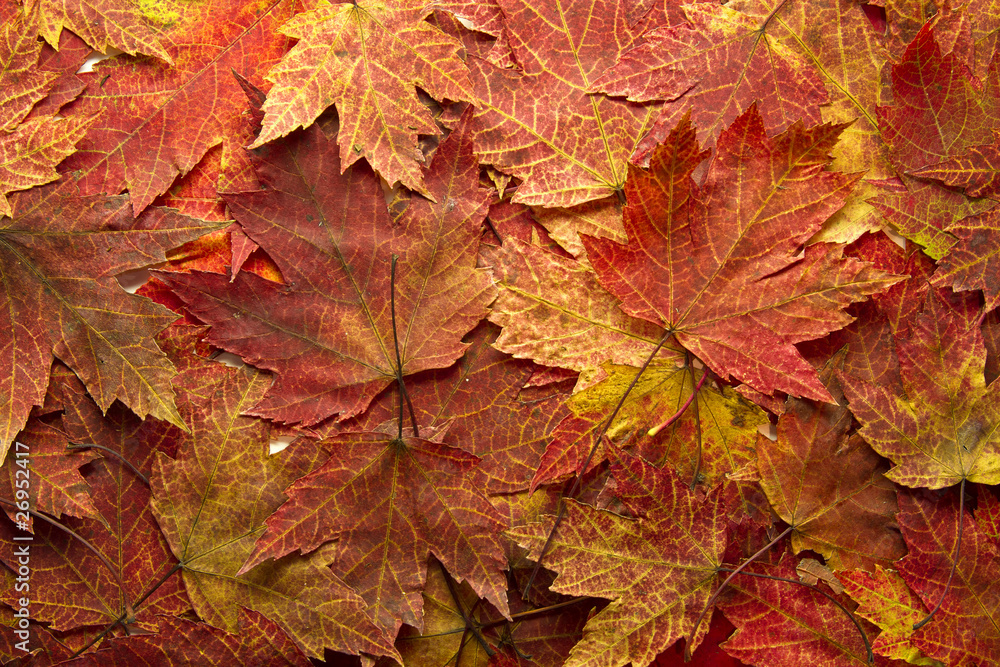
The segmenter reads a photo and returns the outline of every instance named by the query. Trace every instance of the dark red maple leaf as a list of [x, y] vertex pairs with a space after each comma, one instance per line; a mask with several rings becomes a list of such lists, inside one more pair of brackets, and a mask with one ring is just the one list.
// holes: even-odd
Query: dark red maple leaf
[[[341, 420], [359, 413], [398, 375], [451, 365], [468, 347], [460, 339], [482, 318], [495, 294], [488, 271], [476, 268], [476, 257], [487, 201], [478, 184], [478, 169], [472, 154], [471, 140], [463, 124], [437, 150], [424, 182], [438, 203], [415, 197], [394, 226], [389, 219], [377, 177], [361, 163], [341, 175], [337, 148], [315, 126], [273, 148], [266, 145], [260, 152], [258, 172], [266, 190], [224, 196], [248, 235], [274, 258], [287, 284], [283, 288], [243, 271], [232, 280], [218, 274], [159, 274], [197, 317], [213, 326], [209, 341], [277, 374], [274, 387], [252, 413], [283, 421], [313, 424], [336, 413]], [[397, 366], [394, 324], [397, 332], [401, 367]], [[393, 256], [400, 258], [393, 282]]]

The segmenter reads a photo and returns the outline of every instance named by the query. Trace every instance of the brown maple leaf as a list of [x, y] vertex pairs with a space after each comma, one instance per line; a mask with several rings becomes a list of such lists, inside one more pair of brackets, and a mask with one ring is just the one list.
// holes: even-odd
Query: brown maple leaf
[[625, 312], [668, 328], [679, 342], [724, 378], [735, 377], [766, 395], [778, 390], [819, 400], [831, 400], [811, 366], [802, 359], [793, 344], [825, 335], [851, 322], [842, 308], [890, 285], [897, 280], [842, 255], [842, 247], [823, 243], [809, 245], [797, 256], [803, 244], [843, 202], [852, 185], [852, 177], [823, 170], [841, 127], [826, 125], [805, 129], [797, 124], [778, 136], [769, 138], [754, 106], [719, 137], [717, 153], [709, 166], [705, 183], [697, 187], [689, 177], [701, 161], [693, 127], [684, 121], [653, 156], [649, 172], [634, 170], [628, 183], [625, 222], [629, 245], [585, 237], [588, 256], [602, 284], [622, 301]]
[[[449, 366], [466, 350], [460, 339], [482, 319], [495, 294], [489, 271], [475, 268], [482, 220], [486, 212], [486, 192], [480, 189], [468, 131], [457, 128], [438, 149], [424, 180], [437, 204], [416, 196], [394, 226], [390, 221], [377, 176], [360, 163], [341, 176], [336, 147], [315, 126], [279, 145], [263, 147], [258, 172], [267, 190], [224, 196], [248, 235], [274, 258], [287, 284], [282, 287], [243, 271], [232, 281], [216, 273], [160, 274], [193, 314], [213, 326], [209, 341], [277, 374], [275, 385], [253, 414], [310, 425], [337, 413], [342, 420], [362, 412], [379, 392], [402, 374]], [[397, 363], [394, 329], [397, 334], [401, 367]], [[393, 282], [393, 255], [399, 258]]]
[[13, 219], [0, 218], [0, 300], [6, 315], [0, 331], [0, 349], [8, 350], [0, 367], [4, 389], [0, 391], [0, 452], [4, 452], [23, 424], [32, 405], [41, 405], [54, 355], [74, 370], [81, 378], [100, 407], [105, 410], [118, 398], [140, 416], [151, 415], [180, 424], [169, 385], [174, 369], [152, 338], [175, 318], [168, 311], [143, 298], [124, 292], [114, 275], [166, 260], [165, 251], [209, 231], [212, 225], [165, 209], [153, 209], [137, 220], [132, 219], [128, 196], [79, 196], [72, 180], [14, 195]]
[[417, 134], [436, 135], [441, 133], [428, 109], [419, 101], [414, 87], [418, 85], [438, 100], [471, 100], [467, 69], [459, 56], [460, 44], [424, 20], [431, 11], [422, 0], [397, 0], [390, 2], [317, 3], [316, 9], [296, 16], [281, 27], [281, 32], [300, 41], [266, 76], [274, 85], [263, 107], [265, 114], [262, 132], [251, 147], [258, 147], [301, 127], [308, 127], [327, 106], [336, 105], [340, 126], [337, 135], [343, 171], [363, 156], [390, 184], [400, 181], [404, 186], [435, 197], [424, 185], [423, 156], [417, 145]]
[[911, 325], [909, 337], [896, 339], [901, 381], [899, 385], [875, 384], [841, 373], [839, 377], [853, 413], [863, 425], [860, 434], [879, 452], [897, 465], [886, 474], [890, 479], [910, 487], [943, 488], [965, 480], [995, 485], [1000, 479], [1000, 443], [996, 434], [1000, 419], [1000, 386], [995, 382], [987, 387], [984, 380], [985, 351], [981, 331], [962, 314], [931, 290], [925, 300], [924, 310]]
[[[637, 667], [649, 665], [658, 653], [693, 629], [694, 621], [709, 599], [725, 546], [724, 521], [716, 493], [701, 501], [670, 470], [659, 470], [640, 459], [623, 453], [611, 468], [617, 482], [616, 493], [628, 509], [640, 516], [637, 521], [571, 501], [545, 555], [545, 566], [559, 573], [551, 589], [564, 594], [597, 596], [614, 601], [590, 619], [584, 629], [584, 637], [571, 651], [566, 666], [598, 664], [619, 667], [630, 662]], [[516, 527], [507, 532], [536, 558], [552, 529], [552, 518], [545, 522]]]
[[629, 27], [623, 6], [614, 0], [591, 2], [528, 2], [524, 0], [499, 0], [503, 20], [514, 57], [521, 71], [502, 69], [472, 56], [468, 60], [476, 96], [476, 152], [480, 159], [523, 180], [512, 201], [545, 206], [570, 206], [616, 194], [622, 189], [628, 172], [626, 164], [640, 137], [650, 128], [658, 103], [632, 103], [591, 93], [592, 81], [614, 62], [615, 57], [638, 38], [640, 29]]

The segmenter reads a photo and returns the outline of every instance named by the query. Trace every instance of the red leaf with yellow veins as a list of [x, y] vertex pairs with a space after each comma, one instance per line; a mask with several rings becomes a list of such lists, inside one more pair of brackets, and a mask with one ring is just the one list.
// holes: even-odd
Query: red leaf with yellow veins
[[890, 153], [895, 165], [902, 171], [915, 170], [960, 156], [969, 148], [990, 142], [992, 138], [991, 125], [1000, 114], [995, 94], [979, 95], [964, 74], [962, 65], [954, 53], [944, 55], [935, 38], [935, 33], [929, 25], [922, 29], [907, 48], [900, 63], [892, 66], [893, 105], [879, 109], [883, 137], [890, 146]]
[[997, 130], [994, 130], [994, 143], [980, 146], [970, 147], [966, 152], [934, 165], [930, 165], [910, 172], [912, 175], [939, 180], [950, 186], [962, 189], [971, 197], [990, 197], [996, 199], [1000, 193], [1000, 141], [996, 139]]
[[629, 245], [585, 237], [588, 256], [603, 285], [622, 300], [625, 312], [676, 331], [675, 338], [723, 378], [735, 377], [764, 395], [779, 391], [820, 400], [831, 400], [812, 367], [798, 353], [793, 344], [825, 335], [851, 322], [842, 308], [890, 285], [897, 280], [856, 260], [843, 257], [841, 247], [830, 244], [809, 245], [799, 257], [801, 246], [843, 202], [853, 183], [852, 177], [823, 170], [841, 127], [825, 125], [806, 130], [798, 124], [776, 137], [767, 137], [760, 114], [752, 107], [718, 138], [718, 149], [701, 187], [689, 179], [700, 158], [691, 125], [683, 122], [653, 155], [649, 172], [634, 169], [626, 189], [629, 203], [624, 214]]
[[[596, 664], [617, 667], [631, 663], [636, 667], [647, 667], [662, 650], [692, 631], [695, 619], [708, 601], [725, 546], [725, 528], [716, 493], [701, 501], [670, 470], [659, 470], [637, 458], [623, 453], [612, 469], [616, 482], [616, 495], [641, 519], [633, 520], [571, 501], [546, 553], [544, 565], [559, 574], [551, 589], [562, 594], [599, 596], [614, 601], [590, 619], [584, 629], [584, 638], [570, 651], [567, 667]], [[550, 519], [543, 523], [517, 527], [507, 532], [536, 558], [554, 523]]]
[[[89, 541], [115, 571], [116, 577], [85, 545], [43, 521], [34, 519], [37, 545], [32, 547], [31, 595], [33, 619], [50, 622], [55, 629], [63, 630], [113, 622], [167, 574], [176, 562], [149, 509], [150, 492], [146, 480], [156, 451], [171, 450], [170, 442], [157, 437], [168, 426], [151, 420], [147, 425], [120, 404], [113, 405], [105, 416], [87, 395], [77, 376], [59, 363], [53, 371], [52, 393], [64, 407], [60, 424], [65, 432], [60, 442], [61, 457], [89, 463], [80, 482], [94, 516], [82, 519], [62, 518], [63, 523]], [[144, 601], [137, 615], [138, 622], [148, 627], [158, 614], [179, 614], [191, 609], [178, 577], [170, 577]], [[45, 465], [45, 444], [30, 436], [37, 424], [33, 421], [19, 439], [28, 444], [31, 463]], [[98, 445], [111, 451], [75, 451], [66, 449], [66, 441]], [[47, 505], [40, 503], [36, 509], [52, 513]], [[38, 476], [31, 476], [32, 488], [40, 482]]]
[[[866, 648], [858, 630], [845, 613], [819, 592], [793, 583], [756, 577], [749, 573], [736, 577], [730, 584], [734, 592], [723, 596], [719, 604], [727, 619], [735, 625], [738, 631], [722, 645], [727, 653], [749, 664], [771, 667], [794, 667], [811, 664], [835, 667], [862, 667], [869, 664]], [[751, 568], [752, 573], [798, 580], [793, 560], [786, 555], [778, 565]], [[876, 655], [875, 665], [886, 667], [892, 662]], [[865, 633], [872, 634], [872, 627], [868, 626]]]
[[129, 667], [142, 664], [166, 667], [197, 665], [208, 667], [229, 667], [233, 665], [254, 665], [262, 667], [310, 667], [311, 662], [278, 625], [259, 613], [245, 609], [239, 609], [239, 630], [232, 634], [205, 624], [176, 617], [163, 617], [158, 632], [116, 639], [96, 653], [86, 655], [72, 664], [82, 667]]
[[643, 140], [640, 150], [644, 156], [684, 117], [689, 117], [698, 130], [700, 140], [707, 145], [711, 145], [721, 132], [756, 102], [766, 131], [773, 133], [785, 130], [798, 119], [813, 125], [821, 120], [820, 106], [829, 101], [823, 83], [810, 63], [771, 34], [771, 25], [785, 8], [785, 2], [749, 0], [725, 5], [694, 3], [683, 7], [689, 23], [655, 30], [644, 35], [643, 43], [624, 53], [614, 67], [594, 81], [591, 89], [636, 101], [667, 100], [650, 136]]
[[979, 527], [978, 522], [966, 517], [963, 528], [961, 551], [956, 555], [958, 500], [953, 494], [946, 499], [934, 499], [918, 493], [901, 492], [899, 522], [903, 535], [910, 547], [909, 554], [896, 565], [906, 583], [919, 597], [927, 609], [932, 609], [941, 600], [954, 560], [958, 561], [951, 587], [930, 623], [913, 632], [909, 641], [926, 655], [951, 665], [966, 667], [989, 664], [1000, 652], [1000, 590], [996, 584], [1000, 579], [1000, 555], [995, 544]]
[[133, 55], [143, 54], [155, 56], [169, 63], [173, 63], [170, 52], [164, 47], [160, 26], [170, 20], [169, 11], [157, 12], [157, 6], [135, 0], [27, 0], [23, 2], [25, 15], [33, 18], [38, 35], [42, 36], [52, 47], [59, 48], [61, 30], [69, 30], [81, 37], [96, 51], [106, 53], [112, 47]]
[[275, 620], [310, 657], [322, 657], [324, 646], [345, 652], [396, 655], [389, 642], [365, 616], [361, 599], [328, 570], [329, 555], [319, 552], [311, 558], [289, 558], [240, 573], [266, 520], [286, 499], [282, 492], [290, 483], [318, 465], [319, 453], [303, 446], [268, 456], [268, 424], [256, 418], [240, 416], [261, 398], [271, 381], [265, 374], [246, 369], [232, 369], [211, 361], [177, 376], [178, 404], [191, 435], [172, 429], [178, 448], [175, 460], [161, 454], [153, 464], [151, 483], [153, 493], [152, 510], [175, 557], [183, 564], [183, 580], [195, 612], [211, 625], [236, 633], [240, 606], [251, 609]]
[[43, 45], [25, 29], [22, 18], [14, 7], [0, 5], [0, 19], [3, 23], [0, 27], [0, 130], [9, 131], [22, 121], [36, 104], [44, 98], [59, 75], [55, 72], [43, 70], [37, 67]]
[[833, 569], [870, 568], [876, 563], [886, 564], [903, 556], [906, 550], [895, 526], [896, 503], [894, 486], [882, 475], [886, 468], [883, 460], [858, 436], [848, 437], [852, 415], [843, 407], [794, 399], [789, 399], [777, 425], [777, 442], [759, 436], [757, 451], [762, 486], [777, 514], [793, 528], [792, 545], [796, 553], [808, 549], [821, 553]]
[[955, 221], [945, 229], [955, 240], [948, 253], [940, 262], [931, 283], [938, 286], [947, 286], [957, 291], [982, 290], [985, 300], [984, 312], [994, 309], [1000, 302], [1000, 217], [1000, 210], [993, 208], [987, 212]]
[[506, 30], [520, 73], [500, 68], [475, 58], [468, 59], [476, 95], [476, 151], [481, 160], [523, 180], [512, 200], [533, 205], [566, 207], [614, 195], [623, 188], [627, 174], [627, 162], [640, 137], [650, 128], [658, 103], [636, 104], [591, 93], [592, 82], [639, 36], [640, 29], [629, 27], [621, 4], [612, 0], [557, 2], [528, 2], [524, 0], [500, 0]]
[[258, 82], [288, 47], [289, 39], [276, 31], [279, 25], [294, 13], [293, 0], [277, 0], [267, 4], [259, 14], [254, 3], [222, 2], [185, 6], [170, 28], [171, 50], [176, 64], [171, 66], [158, 59], [119, 56], [98, 65], [85, 94], [71, 109], [72, 113], [101, 113], [100, 119], [80, 146], [80, 151], [68, 164], [81, 172], [81, 189], [88, 194], [99, 192], [116, 193], [128, 188], [136, 215], [170, 187], [177, 176], [189, 173], [211, 147], [221, 144], [230, 152], [240, 150], [245, 138], [245, 122], [240, 115], [246, 107], [246, 96], [231, 71]]
[[132, 219], [128, 197], [79, 196], [72, 181], [14, 196], [14, 219], [0, 218], [0, 301], [3, 305], [3, 322], [0, 326], [0, 349], [5, 351], [0, 362], [0, 452], [4, 452], [24, 422], [32, 405], [41, 405], [54, 355], [72, 368], [81, 378], [100, 407], [105, 410], [118, 398], [140, 416], [149, 414], [180, 425], [169, 381], [175, 371], [152, 338], [175, 318], [168, 311], [143, 298], [126, 293], [116, 281], [115, 274], [166, 260], [165, 251], [209, 231], [211, 225], [164, 209], [152, 209], [137, 220]]
[[431, 11], [422, 0], [375, 1], [331, 4], [321, 1], [314, 10], [296, 16], [280, 27], [283, 33], [300, 41], [266, 76], [274, 85], [263, 107], [265, 114], [262, 132], [251, 147], [258, 147], [299, 127], [308, 127], [327, 106], [336, 105], [340, 126], [337, 137], [344, 170], [363, 156], [391, 184], [397, 182], [433, 197], [423, 183], [423, 156], [417, 145], [417, 134], [437, 135], [440, 131], [428, 109], [419, 101], [414, 87], [418, 85], [438, 100], [471, 100], [467, 69], [459, 55], [460, 43], [423, 20]]
[[337, 148], [314, 127], [274, 148], [264, 147], [257, 171], [267, 190], [225, 196], [227, 202], [248, 235], [275, 259], [288, 286], [282, 287], [241, 271], [233, 281], [213, 273], [162, 276], [196, 316], [213, 326], [209, 341], [277, 374], [275, 385], [253, 414], [283, 421], [313, 424], [337, 413], [342, 420], [362, 412], [378, 392], [396, 379], [396, 360], [393, 336], [391, 263], [393, 255], [399, 256], [395, 280], [395, 314], [403, 375], [451, 365], [467, 349], [461, 338], [478, 323], [496, 294], [488, 270], [476, 269], [476, 258], [488, 194], [478, 187], [478, 171], [464, 123], [438, 149], [424, 179], [437, 204], [415, 196], [395, 225], [390, 222], [377, 177], [361, 163], [341, 176]]
[[[489, 319], [504, 328], [495, 344], [498, 349], [520, 358], [528, 358], [540, 364], [580, 371], [596, 368], [605, 361], [640, 366], [664, 335], [660, 327], [622, 313], [618, 299], [602, 287], [592, 269], [582, 262], [559, 256], [540, 247], [508, 237], [501, 249], [484, 253], [487, 262], [492, 264], [499, 280], [499, 296], [492, 307]], [[666, 349], [658, 355], [666, 359], [677, 355], [676, 351]]]
[[852, 411], [863, 426], [860, 433], [877, 451], [897, 464], [886, 476], [905, 486], [939, 489], [964, 480], [992, 485], [1000, 482], [1000, 438], [997, 430], [1000, 425], [1000, 384], [984, 385], [984, 370], [986, 355], [981, 331], [932, 291], [926, 297], [924, 310], [911, 325], [909, 338], [896, 338], [902, 385], [877, 385], [843, 374], [839, 376]]

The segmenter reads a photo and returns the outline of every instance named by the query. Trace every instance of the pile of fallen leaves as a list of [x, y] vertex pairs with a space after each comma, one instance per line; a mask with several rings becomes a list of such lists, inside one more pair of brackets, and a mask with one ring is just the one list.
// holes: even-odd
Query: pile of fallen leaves
[[[984, 665], [1000, 662], [1000, 213], [1000, 10], [988, 1], [737, 0], [684, 4], [670, 0], [156, 0], [0, 0], [0, 504], [2, 659], [24, 665], [276, 665], [345, 664], [456, 667], [676, 665], [686, 652], [699, 665]], [[93, 52], [117, 54], [83, 70]]]

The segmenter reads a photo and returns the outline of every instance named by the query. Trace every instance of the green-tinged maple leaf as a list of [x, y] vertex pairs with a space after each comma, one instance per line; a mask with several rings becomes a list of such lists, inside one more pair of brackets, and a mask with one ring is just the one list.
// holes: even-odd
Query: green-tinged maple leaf
[[38, 34], [55, 49], [60, 43], [60, 34], [64, 29], [69, 30], [81, 37], [96, 51], [106, 53], [112, 47], [133, 55], [144, 54], [155, 56], [169, 63], [173, 63], [170, 52], [165, 48], [159, 27], [171, 20], [171, 13], [168, 9], [140, 0], [119, 0], [115, 2], [108, 0], [24, 0], [24, 15], [30, 19]]
[[809, 548], [823, 555], [829, 565], [836, 570], [859, 567], [869, 569], [877, 562], [887, 564], [905, 554], [905, 547], [895, 527], [895, 488], [883, 475], [887, 465], [859, 436], [848, 436], [852, 418], [847, 409], [836, 405], [812, 403], [806, 400], [789, 399], [777, 425], [777, 439], [774, 443], [762, 436], [758, 439], [757, 454], [762, 486], [777, 514], [793, 528], [792, 545], [796, 553]]
[[[124, 613], [130, 613], [139, 599], [151, 590], [136, 617], [147, 628], [157, 614], [180, 614], [191, 608], [178, 577], [171, 577], [153, 591], [156, 582], [168, 574], [175, 561], [149, 509], [150, 492], [146, 481], [155, 453], [171, 446], [158, 435], [167, 426], [154, 420], [146, 424], [118, 403], [112, 406], [105, 416], [87, 395], [81, 382], [70, 370], [59, 364], [55, 365], [50, 393], [61, 406], [59, 449], [64, 460], [80, 459], [76, 464], [89, 463], [80, 482], [88, 504], [93, 508], [93, 515], [82, 519], [62, 518], [63, 523], [90, 542], [103, 556], [107, 565], [79, 541], [35, 518], [35, 542], [31, 553], [32, 575], [30, 581], [33, 619], [51, 623], [54, 629], [63, 630], [114, 622]], [[31, 435], [41, 427], [33, 420], [18, 440], [26, 442], [32, 463], [44, 465], [46, 444]], [[66, 450], [67, 441], [99, 445], [108, 449], [98, 457], [97, 450], [74, 452]], [[38, 485], [40, 480], [33, 474], [30, 484]], [[36, 508], [51, 513], [44, 504]], [[107, 571], [110, 564], [116, 575]]]
[[141, 664], [165, 667], [200, 665], [207, 667], [229, 667], [233, 665], [254, 665], [262, 667], [309, 667], [312, 663], [278, 625], [261, 614], [247, 609], [239, 609], [238, 631], [232, 634], [205, 624], [170, 616], [162, 618], [158, 632], [114, 639], [96, 653], [87, 654], [73, 663], [82, 667], [129, 667]]
[[990, 197], [996, 199], [1000, 196], [1000, 140], [997, 136], [998, 131], [994, 129], [994, 143], [971, 147], [965, 152], [935, 165], [931, 165], [909, 172], [915, 176], [939, 180], [950, 186], [962, 189], [971, 197]]
[[[882, 627], [883, 634], [875, 646], [887, 655], [907, 657], [916, 651], [947, 664], [965, 667], [990, 664], [1000, 652], [1000, 596], [997, 546], [975, 519], [966, 516], [963, 528], [961, 553], [956, 554], [958, 500], [953, 493], [944, 498], [935, 498], [920, 492], [902, 491], [899, 498], [899, 525], [909, 547], [909, 554], [896, 564], [899, 574], [880, 571], [874, 576], [858, 573], [844, 577], [849, 593], [862, 604], [857, 613]], [[941, 600], [932, 622], [915, 631], [912, 622], [920, 619]], [[950, 578], [951, 585], [948, 595], [940, 599]], [[957, 557], [954, 578], [949, 575]]]
[[590, 92], [593, 81], [639, 36], [640, 28], [629, 27], [622, 3], [612, 0], [559, 2], [551, 1], [500, 0], [506, 32], [520, 72], [497, 67], [472, 56], [468, 60], [476, 96], [476, 152], [480, 159], [523, 180], [512, 201], [545, 206], [570, 206], [620, 193], [627, 175], [627, 161], [642, 136], [650, 127], [659, 103], [630, 103]]
[[[605, 361], [640, 366], [663, 336], [663, 330], [654, 324], [630, 316], [621, 310], [619, 300], [602, 287], [592, 269], [580, 261], [559, 256], [540, 247], [509, 238], [500, 249], [486, 253], [486, 260], [493, 265], [498, 279], [499, 296], [492, 306], [489, 319], [503, 328], [495, 347], [516, 357], [533, 359], [536, 363], [582, 371], [596, 368]], [[666, 349], [658, 355], [665, 358], [676, 356], [676, 351]]]
[[924, 310], [911, 325], [909, 338], [896, 339], [901, 385], [875, 385], [842, 373], [839, 377], [853, 413], [863, 425], [860, 433], [878, 452], [897, 464], [886, 474], [890, 479], [910, 487], [944, 488], [964, 480], [989, 484], [1000, 483], [1000, 446], [997, 429], [1000, 424], [1000, 385], [994, 382], [987, 388], [984, 381], [985, 352], [981, 331], [933, 292], [928, 292]]
[[[718, 493], [700, 500], [670, 470], [659, 470], [637, 458], [623, 453], [612, 469], [617, 482], [616, 495], [641, 519], [630, 519], [571, 501], [546, 553], [545, 566], [559, 573], [551, 589], [564, 594], [597, 596], [614, 601], [588, 621], [583, 638], [571, 651], [566, 666], [591, 665], [621, 666], [630, 662], [636, 667], [647, 667], [657, 654], [693, 629], [694, 621], [709, 599], [725, 546], [724, 516], [719, 512]], [[536, 559], [554, 524], [551, 518], [547, 522], [513, 528], [507, 533], [523, 546], [530, 548], [530, 557]]]
[[[442, 433], [441, 442], [462, 448], [480, 458], [475, 474], [484, 478], [485, 490], [489, 493], [510, 493], [527, 489], [553, 429], [568, 414], [562, 394], [537, 398], [522, 397], [519, 392], [540, 368], [528, 361], [515, 359], [493, 348], [498, 329], [483, 323], [464, 338], [469, 348], [457, 363], [445, 369], [429, 371], [407, 378], [406, 385], [419, 429]], [[341, 424], [329, 425], [331, 433], [342, 431], [372, 431], [398, 419], [398, 392], [390, 389], [381, 393], [363, 415]]]
[[176, 177], [192, 170], [212, 146], [223, 144], [227, 152], [241, 151], [246, 139], [242, 113], [246, 107], [246, 97], [232, 71], [257, 82], [287, 49], [290, 40], [276, 31], [279, 25], [294, 13], [293, 0], [277, 0], [258, 7], [256, 3], [220, 2], [178, 5], [169, 33], [174, 66], [157, 59], [119, 56], [97, 65], [87, 90], [70, 110], [75, 114], [101, 113], [100, 118], [79, 146], [79, 152], [66, 164], [80, 172], [81, 189], [86, 193], [130, 191], [136, 215], [170, 187]]
[[747, 0], [727, 4], [695, 3], [682, 6], [689, 23], [657, 29], [643, 36], [643, 42], [623, 54], [616, 65], [593, 82], [592, 89], [636, 101], [667, 100], [649, 137], [643, 140], [640, 150], [644, 157], [684, 117], [689, 116], [699, 133], [699, 140], [709, 145], [756, 101], [765, 129], [772, 133], [783, 131], [799, 119], [811, 125], [821, 121], [820, 106], [829, 100], [823, 83], [808, 60], [771, 35], [771, 26], [786, 4], [781, 1]]
[[263, 108], [266, 113], [262, 132], [252, 147], [260, 146], [300, 127], [308, 126], [329, 106], [336, 105], [340, 125], [337, 137], [344, 170], [363, 156], [390, 183], [400, 182], [407, 187], [434, 196], [424, 185], [423, 156], [417, 145], [417, 134], [436, 135], [440, 132], [429, 110], [419, 101], [414, 87], [418, 85], [438, 100], [470, 100], [471, 94], [467, 70], [459, 55], [460, 43], [424, 20], [431, 11], [422, 0], [364, 1], [332, 4], [321, 1], [314, 10], [296, 16], [281, 27], [281, 32], [300, 41], [267, 75], [274, 85]]
[[0, 453], [5, 451], [23, 424], [32, 405], [41, 405], [54, 355], [79, 374], [102, 411], [118, 398], [140, 416], [149, 414], [180, 425], [170, 385], [173, 369], [152, 338], [175, 318], [165, 309], [121, 289], [114, 275], [165, 260], [165, 252], [210, 230], [209, 223], [178, 215], [167, 209], [152, 209], [137, 220], [132, 219], [128, 197], [79, 196], [72, 181], [33, 190], [13, 197], [13, 218], [0, 218], [0, 301], [3, 305], [3, 323], [0, 327], [0, 377], [4, 377], [0, 398]]
[[[767, 566], [756, 566], [729, 583], [733, 591], [720, 598], [719, 605], [726, 617], [738, 630], [722, 645], [727, 653], [749, 664], [779, 667], [796, 667], [805, 663], [835, 667], [860, 667], [871, 664], [861, 635], [848, 616], [820, 592], [788, 582], [755, 577], [753, 573], [798, 580], [793, 559], [786, 553], [778, 564]], [[877, 655], [875, 664], [887, 667], [891, 662]], [[873, 634], [872, 627], [868, 626], [865, 633]]]
[[629, 245], [585, 237], [588, 256], [603, 286], [622, 300], [625, 312], [674, 330], [674, 338], [724, 378], [735, 377], [759, 392], [770, 394], [777, 390], [818, 400], [831, 400], [812, 367], [798, 353], [793, 344], [822, 336], [851, 322], [843, 307], [892, 285], [897, 280], [856, 260], [842, 256], [842, 247], [823, 243], [807, 246], [799, 257], [801, 246], [842, 203], [851, 189], [852, 177], [823, 170], [841, 127], [824, 125], [809, 129], [796, 125], [776, 137], [767, 137], [759, 113], [752, 107], [718, 138], [718, 149], [702, 186], [695, 185], [689, 176], [701, 161], [693, 127], [684, 121], [653, 155], [649, 172], [634, 169], [626, 188], [629, 203], [624, 213]]
[[922, 29], [907, 48], [900, 63], [891, 66], [893, 105], [879, 108], [881, 132], [889, 147], [893, 162], [901, 171], [916, 170], [957, 157], [973, 146], [989, 143], [992, 138], [991, 126], [1000, 118], [1000, 106], [996, 92], [991, 86], [980, 95], [964, 74], [962, 65], [954, 53], [943, 54], [933, 31], [929, 25]]
[[461, 338], [481, 320], [495, 295], [489, 271], [475, 268], [482, 221], [487, 209], [486, 192], [478, 187], [478, 172], [467, 131], [458, 128], [438, 149], [424, 180], [437, 204], [415, 196], [394, 226], [390, 221], [377, 177], [362, 163], [341, 175], [336, 146], [316, 128], [311, 128], [279, 145], [263, 147], [258, 173], [267, 190], [224, 196], [248, 235], [274, 257], [287, 284], [282, 287], [243, 271], [231, 281], [223, 275], [203, 273], [161, 275], [197, 317], [213, 326], [209, 341], [277, 374], [275, 385], [253, 414], [289, 422], [315, 423], [337, 413], [342, 420], [362, 412], [378, 392], [395, 380], [397, 363], [393, 335], [392, 256], [399, 255], [395, 279], [395, 317], [403, 375], [451, 365], [467, 349]]
[[172, 430], [178, 449], [174, 460], [161, 454], [153, 464], [151, 507], [173, 553], [183, 567], [184, 584], [195, 612], [209, 624], [236, 633], [240, 607], [249, 608], [277, 622], [310, 657], [322, 656], [324, 647], [355, 653], [396, 654], [381, 632], [365, 616], [361, 599], [328, 570], [329, 557], [321, 551], [310, 558], [290, 558], [261, 566], [241, 575], [239, 571], [264, 528], [264, 520], [284, 502], [283, 490], [293, 481], [316, 466], [318, 454], [302, 446], [268, 457], [268, 426], [257, 418], [240, 416], [261, 398], [271, 382], [267, 375], [247, 369], [235, 370], [213, 362], [187, 370], [177, 377], [178, 403], [191, 434]]
[[[652, 364], [643, 372], [608, 430], [608, 436], [650, 462], [672, 465], [681, 479], [698, 481], [710, 487], [722, 482], [726, 475], [753, 465], [758, 426], [768, 423], [764, 413], [728, 388], [702, 387], [704, 371], [696, 371], [692, 380], [690, 370], [669, 362]], [[609, 415], [635, 378], [638, 368], [606, 365], [607, 378], [571, 397], [567, 403], [574, 414], [558, 425], [532, 482], [533, 488], [578, 472]], [[753, 503], [751, 489], [740, 485], [735, 490], [738, 512], [746, 511]], [[695, 411], [688, 403], [693, 386], [698, 386], [698, 415], [701, 445], [699, 450]], [[606, 446], [601, 446], [592, 458], [588, 470], [613, 457]], [[676, 417], [670, 427], [659, 429], [655, 436], [647, 433], [672, 417]]]
[[948, 231], [950, 227], [968, 217], [988, 211], [995, 203], [988, 200], [971, 200], [954, 191], [943, 188], [935, 184], [904, 176], [902, 180], [902, 188], [898, 183], [888, 182], [882, 183], [875, 192], [879, 194], [868, 202], [903, 236], [922, 247], [926, 254], [937, 261], [945, 257], [956, 242], [956, 237]]
[[[493, 667], [501, 656], [519, 655], [521, 660], [513, 659], [511, 664], [518, 667], [532, 665], [543, 667], [558, 667], [567, 653], [581, 636], [583, 626], [594, 604], [593, 600], [581, 600], [575, 605], [564, 604], [549, 610], [535, 610], [521, 604], [509, 621], [488, 604], [480, 600], [467, 584], [450, 582], [438, 563], [428, 568], [428, 580], [424, 592], [424, 621], [422, 634], [409, 627], [403, 629], [396, 643], [405, 665], [425, 665], [429, 667]], [[467, 628], [465, 616], [471, 621], [474, 629], [485, 641], [485, 646]], [[511, 592], [512, 604], [517, 593]]]
[[403, 622], [420, 628], [422, 611], [420, 592], [424, 586], [427, 557], [433, 553], [455, 577], [468, 581], [476, 592], [507, 614], [506, 583], [502, 571], [505, 562], [499, 535], [505, 526], [475, 482], [473, 473], [477, 458], [457, 448], [419, 438], [370, 432], [345, 434], [329, 438], [321, 444], [330, 457], [322, 467], [292, 484], [286, 492], [290, 500], [266, 521], [267, 529], [241, 571], [245, 571], [270, 558], [278, 558], [294, 551], [309, 552], [333, 538], [338, 538], [332, 569], [364, 597], [371, 617], [392, 637]]

